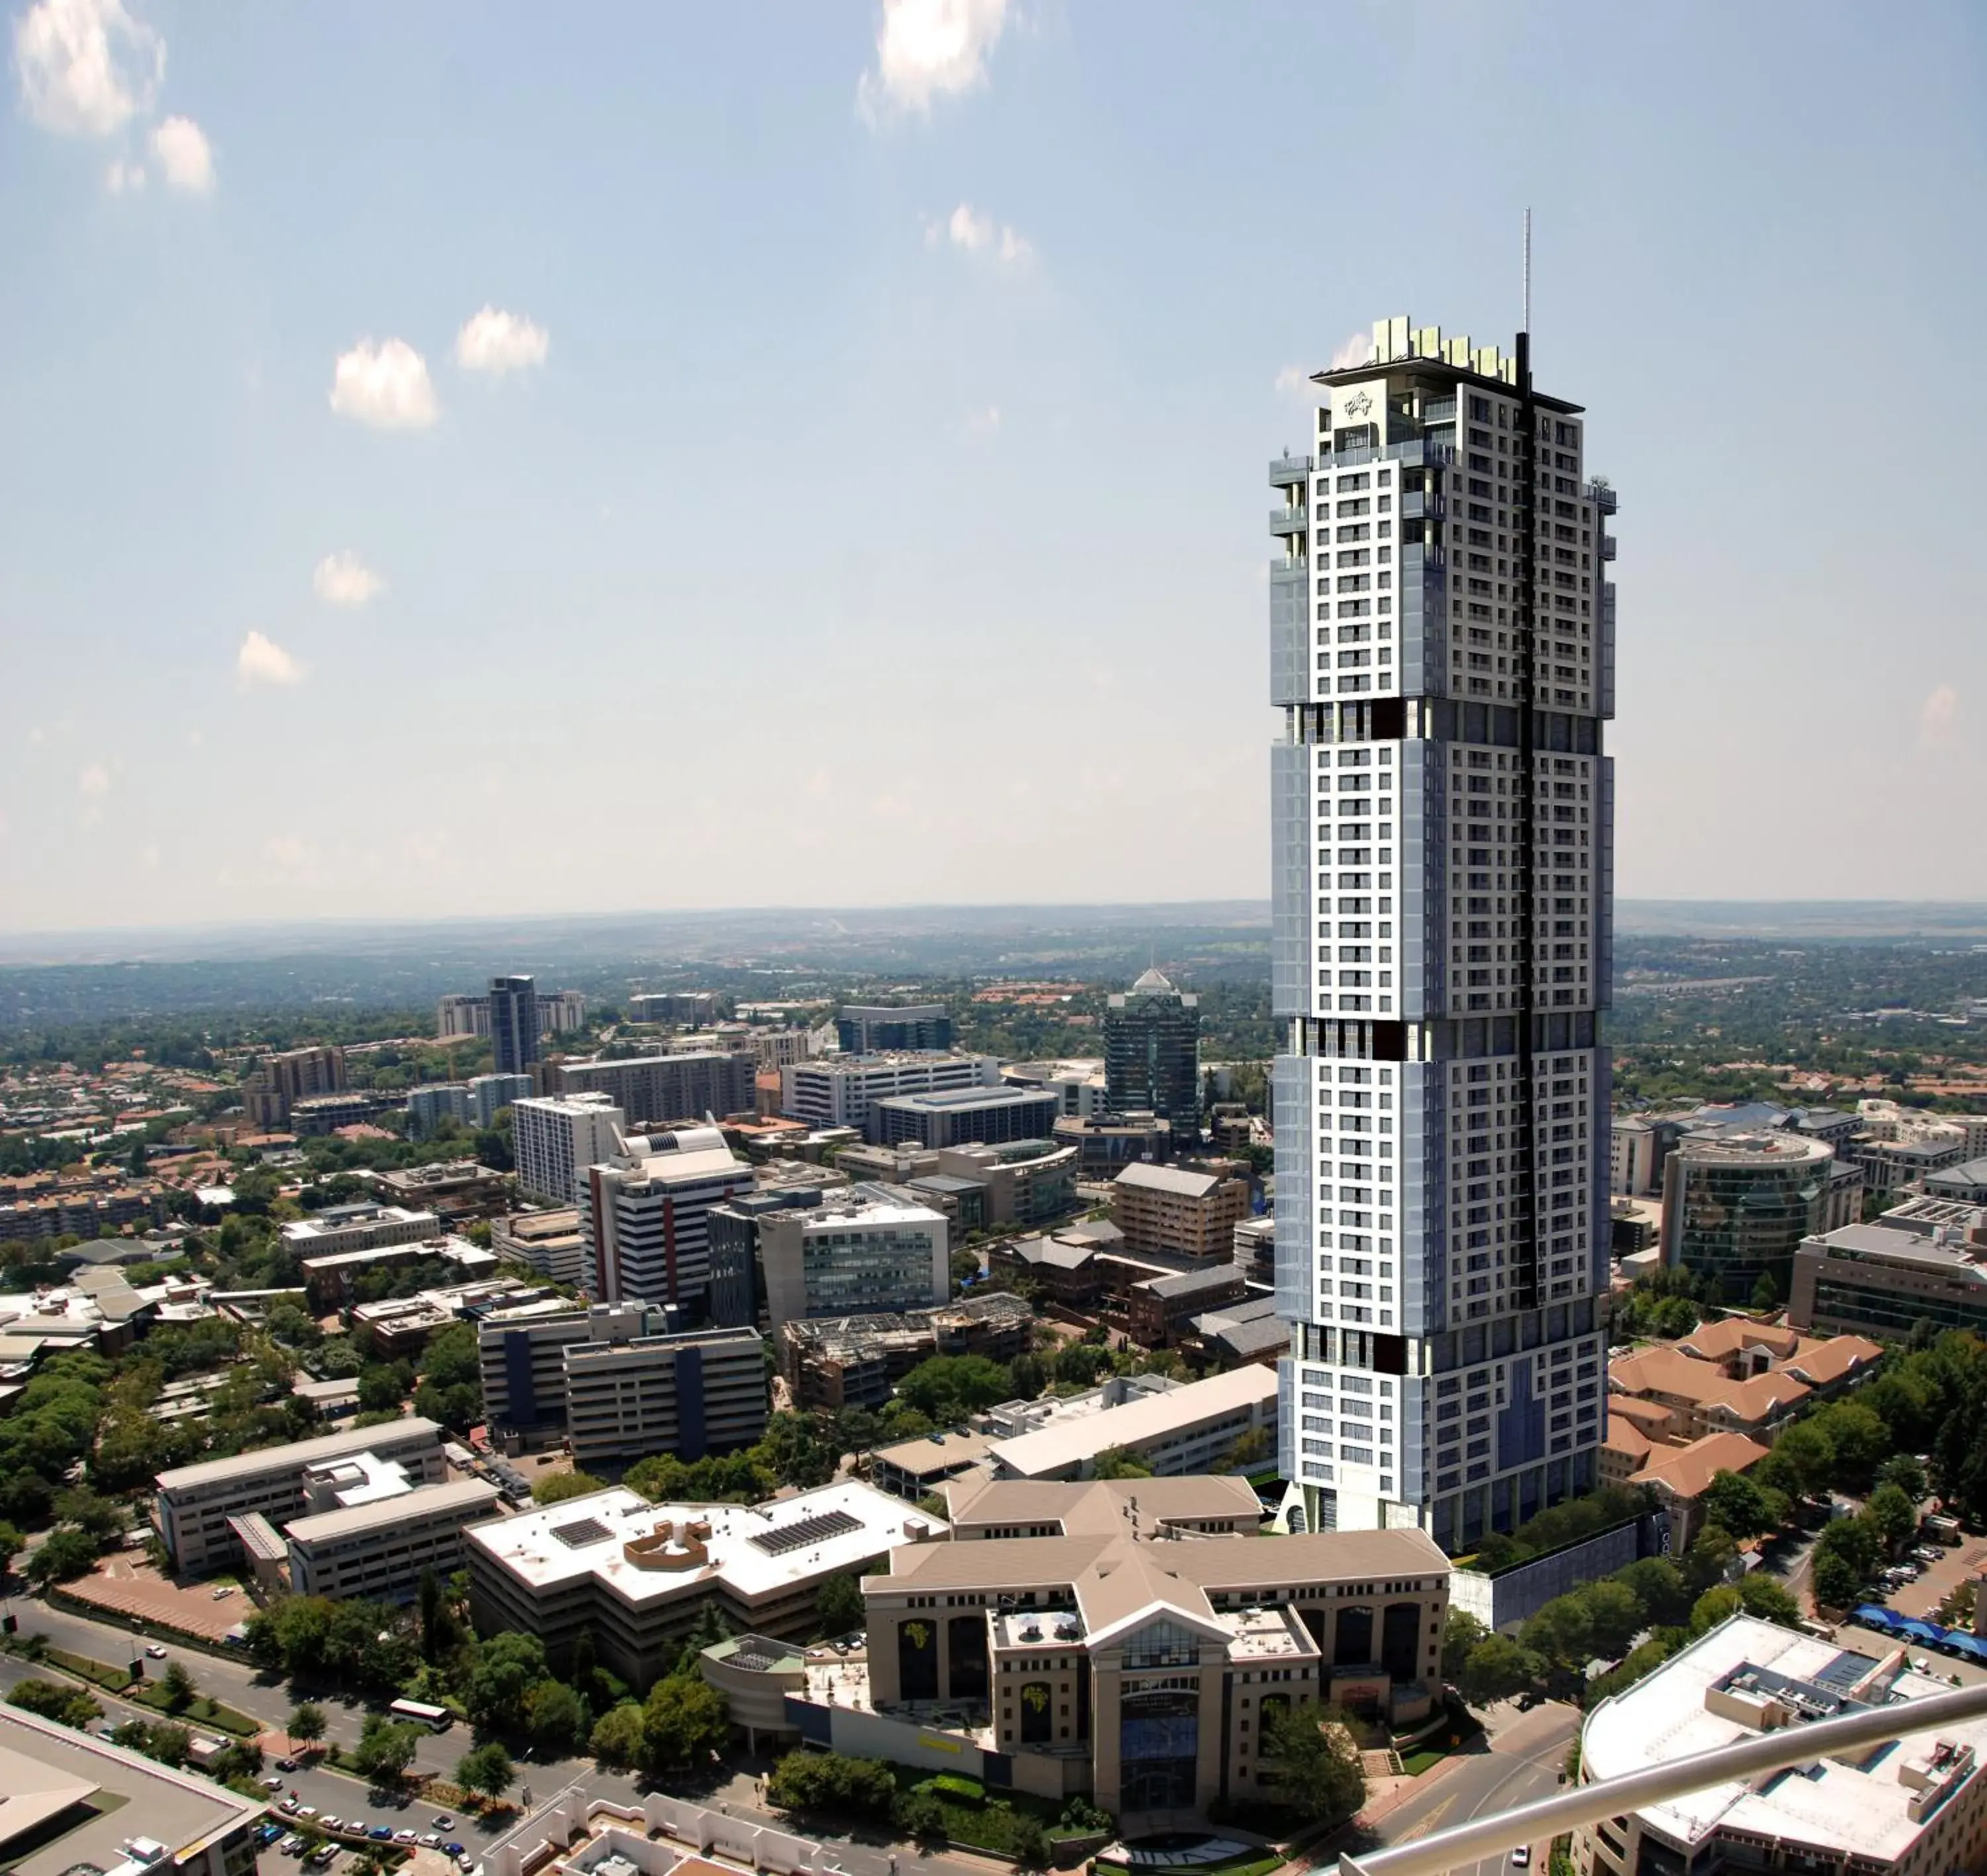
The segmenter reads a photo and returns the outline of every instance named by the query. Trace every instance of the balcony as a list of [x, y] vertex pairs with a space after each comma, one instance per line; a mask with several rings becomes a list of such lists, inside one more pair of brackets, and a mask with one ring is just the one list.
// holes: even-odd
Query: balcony
[[1305, 534], [1309, 526], [1309, 514], [1307, 510], [1300, 508], [1271, 510], [1270, 516], [1270, 531], [1272, 535], [1280, 536]]
[[1615, 560], [1617, 555], [1617, 542], [1615, 538], [1611, 535], [1603, 535], [1601, 544], [1601, 557], [1604, 562], [1611, 562]]
[[1402, 496], [1402, 515], [1407, 518], [1440, 518], [1446, 513], [1446, 504], [1442, 494], [1422, 490], [1408, 490]]
[[1274, 488], [1284, 488], [1301, 484], [1314, 467], [1313, 458], [1308, 455], [1284, 457], [1272, 460], [1269, 465], [1269, 483]]
[[1421, 420], [1425, 426], [1454, 422], [1457, 417], [1456, 399], [1452, 396], [1429, 400], [1424, 403]]
[[1582, 492], [1584, 498], [1594, 502], [1602, 514], [1612, 515], [1618, 511], [1618, 498], [1615, 491], [1607, 484], [1597, 481], [1583, 486]]

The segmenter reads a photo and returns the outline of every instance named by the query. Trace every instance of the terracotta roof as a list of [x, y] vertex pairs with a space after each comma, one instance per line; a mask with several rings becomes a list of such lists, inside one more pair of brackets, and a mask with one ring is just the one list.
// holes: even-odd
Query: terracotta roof
[[1759, 1324], [1739, 1318], [1728, 1318], [1704, 1325], [1678, 1345], [1688, 1354], [1712, 1361], [1721, 1361], [1751, 1348], [1764, 1347], [1780, 1358], [1793, 1353], [1802, 1340], [1796, 1331], [1779, 1325]]
[[1813, 1386], [1826, 1386], [1881, 1358], [1883, 1351], [1880, 1345], [1860, 1336], [1847, 1334], [1807, 1344], [1785, 1363], [1783, 1372]]
[[1604, 1449], [1638, 1461], [1645, 1459], [1652, 1449], [1651, 1442], [1634, 1426], [1625, 1423], [1617, 1424], [1611, 1417], [1603, 1445]]
[[1678, 1498], [1693, 1499], [1701, 1495], [1720, 1470], [1742, 1473], [1766, 1456], [1769, 1449], [1738, 1433], [1721, 1432], [1708, 1436], [1685, 1447], [1656, 1449], [1643, 1469], [1630, 1480], [1631, 1484], [1660, 1486]]
[[1655, 1402], [1626, 1394], [1611, 1396], [1608, 1402], [1608, 1415], [1611, 1428], [1618, 1419], [1633, 1423], [1641, 1429], [1666, 1433], [1671, 1418], [1671, 1410]]
[[1675, 1348], [1658, 1347], [1618, 1357], [1608, 1368], [1611, 1389], [1631, 1395], [1661, 1393], [1689, 1401], [1703, 1408], [1721, 1407], [1748, 1422], [1760, 1421], [1780, 1408], [1795, 1405], [1810, 1391], [1803, 1383], [1783, 1374], [1769, 1373], [1736, 1382], [1710, 1362], [1697, 1360]]

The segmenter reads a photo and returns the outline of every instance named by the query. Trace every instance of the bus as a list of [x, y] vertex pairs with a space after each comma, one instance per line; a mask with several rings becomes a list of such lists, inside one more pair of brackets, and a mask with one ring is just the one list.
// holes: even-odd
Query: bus
[[437, 1734], [447, 1730], [452, 1722], [453, 1713], [445, 1706], [406, 1699], [397, 1699], [390, 1704], [390, 1712], [395, 1719], [423, 1726]]

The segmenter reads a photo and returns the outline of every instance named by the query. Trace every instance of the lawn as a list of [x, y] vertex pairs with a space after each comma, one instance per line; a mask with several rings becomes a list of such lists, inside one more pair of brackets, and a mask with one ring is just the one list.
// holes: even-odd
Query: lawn
[[161, 1684], [149, 1683], [130, 1689], [125, 1696], [184, 1725], [208, 1728], [242, 1738], [251, 1737], [263, 1730], [261, 1722], [205, 1695], [196, 1695], [175, 1712], [170, 1706], [168, 1695]]

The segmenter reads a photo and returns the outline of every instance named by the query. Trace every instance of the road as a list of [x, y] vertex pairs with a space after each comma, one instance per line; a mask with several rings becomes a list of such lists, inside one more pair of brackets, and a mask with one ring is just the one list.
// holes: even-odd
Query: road
[[[1503, 1729], [1486, 1749], [1460, 1755], [1378, 1823], [1374, 1832], [1381, 1848], [1402, 1843], [1550, 1794], [1560, 1788], [1560, 1775], [1580, 1719], [1571, 1706], [1553, 1702], [1517, 1717]], [[1510, 1867], [1507, 1856], [1456, 1867], [1450, 1876], [1504, 1876]], [[1543, 1876], [1548, 1845], [1533, 1847], [1533, 1868]]]

